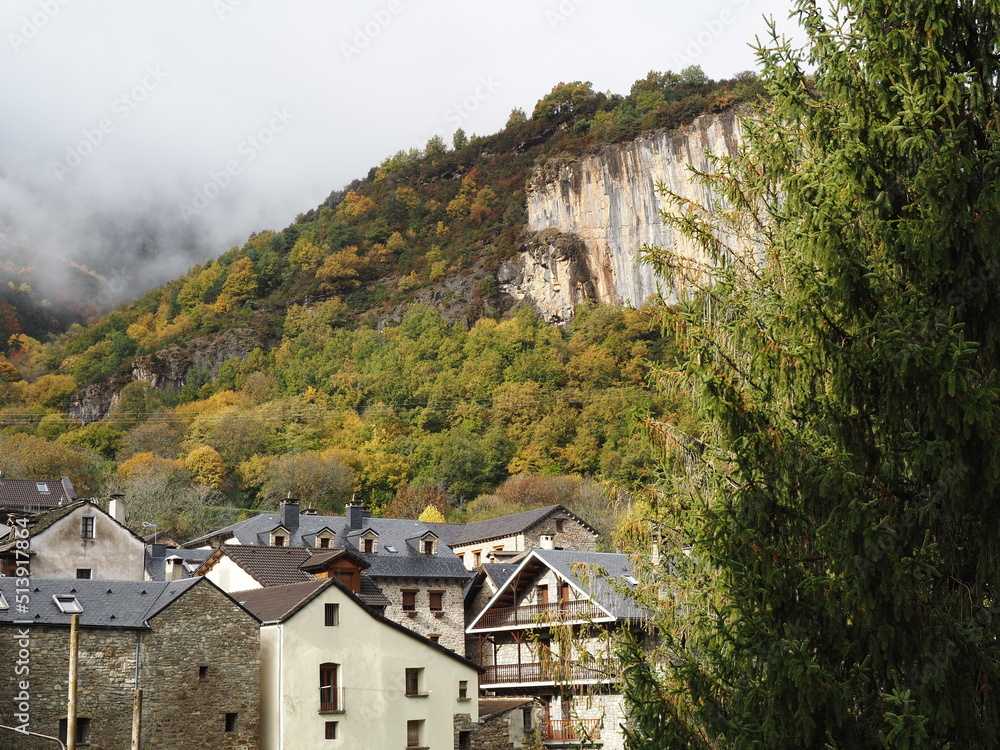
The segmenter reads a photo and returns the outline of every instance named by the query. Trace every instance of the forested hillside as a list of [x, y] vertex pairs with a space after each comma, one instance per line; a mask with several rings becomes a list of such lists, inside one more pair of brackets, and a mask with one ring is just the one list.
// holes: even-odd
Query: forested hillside
[[528, 306], [515, 306], [498, 291], [494, 270], [530, 240], [524, 228], [526, 182], [533, 169], [657, 127], [673, 127], [756, 96], [759, 87], [752, 75], [714, 83], [693, 68], [680, 73], [651, 73], [623, 97], [596, 93], [585, 83], [558, 84], [528, 115], [515, 109], [505, 129], [487, 138], [456, 133], [451, 147], [433, 138], [424, 149], [398, 153], [281, 231], [268, 231], [88, 325], [75, 324], [54, 340], [25, 334], [16, 304], [6, 306], [7, 342], [0, 389], [0, 467], [6, 475], [71, 476], [81, 495], [124, 491], [138, 512], [185, 534], [290, 494], [322, 510], [338, 511], [354, 493], [382, 514], [415, 515], [430, 504], [452, 518], [481, 517], [531, 504], [589, 502], [608, 508], [599, 481], [640, 486], [652, 477], [635, 416], [684, 410], [647, 390], [648, 365], [674, 356], [662, 317], [650, 311], [587, 307], [565, 329], [545, 326]]

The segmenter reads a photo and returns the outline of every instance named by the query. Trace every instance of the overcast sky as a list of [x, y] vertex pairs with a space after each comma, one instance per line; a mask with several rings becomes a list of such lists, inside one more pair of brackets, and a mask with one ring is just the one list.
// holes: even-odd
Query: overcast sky
[[[678, 70], [695, 63], [714, 79], [756, 67], [748, 43], [766, 30], [762, 17], [771, 14], [788, 31], [789, 0], [507, 0], [501, 3], [446, 0], [5, 0], [0, 7], [0, 92], [7, 109], [0, 125], [0, 215], [37, 245], [94, 263], [108, 237], [93, 228], [109, 221], [193, 230], [200, 239], [199, 254], [217, 254], [262, 228], [280, 228], [395, 151], [421, 146], [437, 131], [449, 142], [456, 127], [481, 135], [499, 131], [514, 106], [530, 113], [534, 103], [560, 81], [589, 80], [597, 90], [624, 93], [650, 70]], [[165, 273], [181, 273], [192, 259], [181, 257]]]

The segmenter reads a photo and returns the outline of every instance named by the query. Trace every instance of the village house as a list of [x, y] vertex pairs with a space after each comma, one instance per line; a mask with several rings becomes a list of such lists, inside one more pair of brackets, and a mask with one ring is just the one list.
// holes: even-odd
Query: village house
[[[124, 525], [119, 504], [113, 499], [109, 514], [91, 501], [78, 500], [44, 510], [37, 514], [27, 516], [29, 566], [32, 576], [40, 578], [63, 578], [117, 580], [143, 580], [145, 576], [145, 543]], [[0, 575], [12, 576], [18, 560], [24, 559], [15, 555], [16, 541], [12, 526], [6, 526], [7, 532], [0, 539]]]
[[535, 730], [546, 745], [586, 742], [610, 750], [621, 750], [624, 746], [620, 726], [623, 716], [623, 699], [615, 688], [620, 676], [609, 651], [610, 635], [623, 627], [640, 636], [646, 616], [629, 595], [638, 584], [627, 556], [619, 554], [538, 549], [530, 551], [516, 566], [487, 566], [470, 591], [470, 600], [489, 598], [480, 611], [469, 619], [470, 657], [486, 669], [479, 682], [484, 693], [497, 697], [533, 695], [542, 702], [542, 714]]
[[471, 740], [471, 725], [478, 716], [478, 665], [371, 610], [335, 577], [237, 592], [233, 596], [261, 620], [261, 746], [270, 750], [305, 750], [342, 747], [402, 750], [406, 748], [450, 748]]
[[78, 498], [69, 478], [65, 476], [57, 480], [13, 478], [0, 478], [0, 520], [4, 520], [8, 513], [34, 515], [69, 504]]
[[[219, 565], [216, 579], [222, 587], [235, 590], [240, 575], [248, 576], [246, 588], [265, 584], [278, 564], [287, 569], [280, 575], [300, 576], [303, 572], [315, 578], [316, 570], [293, 570], [292, 556], [269, 556], [265, 562], [272, 568], [272, 573], [255, 575], [248, 570], [249, 561], [244, 556], [239, 563], [227, 550], [235, 545], [298, 549], [299, 565], [306, 560], [305, 549], [315, 553], [350, 554], [349, 558], [365, 566], [360, 573], [358, 594], [390, 619], [458, 653], [465, 653], [464, 587], [472, 576], [448, 546], [441, 543], [431, 524], [406, 519], [374, 518], [361, 505], [349, 504], [343, 517], [318, 515], [310, 512], [300, 513], [298, 500], [284, 500], [277, 513], [264, 513], [187, 542], [186, 547], [224, 551], [217, 560], [210, 559], [203, 568], [208, 575]], [[225, 575], [231, 576], [231, 583], [223, 579]]]
[[[70, 623], [73, 613], [80, 616], [76, 746], [96, 750], [121, 750], [132, 746], [133, 705], [137, 689], [141, 690], [141, 747], [145, 750], [256, 750], [258, 746], [260, 622], [210, 581], [200, 578], [171, 582], [46, 579], [30, 578], [26, 593], [17, 578], [0, 578], [0, 652], [11, 657], [0, 661], [0, 725], [24, 725], [15, 715], [14, 707], [25, 707], [29, 732], [66, 738]], [[52, 750], [54, 742], [0, 729], [0, 750]], [[28, 671], [18, 671], [15, 655], [23, 655]]]
[[467, 570], [475, 571], [483, 564], [516, 560], [530, 549], [567, 549], [583, 551], [596, 551], [598, 531], [560, 504], [466, 524], [436, 523], [428, 525], [463, 562]]

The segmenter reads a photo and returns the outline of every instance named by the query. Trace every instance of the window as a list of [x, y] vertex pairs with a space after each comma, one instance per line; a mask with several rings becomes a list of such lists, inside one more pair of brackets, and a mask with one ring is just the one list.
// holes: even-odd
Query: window
[[425, 538], [422, 543], [423, 554], [428, 555], [435, 555], [435, 540], [432, 538]]
[[[77, 717], [76, 722], [76, 742], [77, 746], [89, 744], [90, 740], [90, 728], [91, 718], [85, 718]], [[59, 737], [61, 741], [65, 743], [67, 739], [67, 731], [68, 719], [60, 719], [59, 724]]]
[[238, 713], [225, 713], [225, 732], [229, 733], [237, 730]]
[[563, 604], [568, 603], [571, 599], [571, 592], [570, 585], [566, 582], [561, 582], [559, 588], [559, 601]]
[[4, 596], [2, 592], [0, 592], [0, 611], [4, 611], [9, 609], [9, 605]]
[[74, 595], [54, 595], [53, 598], [60, 611], [64, 613], [75, 614], [79, 614], [83, 612], [82, 606]]
[[565, 519], [556, 519], [555, 524], [557, 533], [563, 533], [565, 529]]
[[410, 697], [420, 696], [424, 695], [420, 689], [422, 668], [407, 668], [405, 671], [405, 694]]
[[39, 493], [48, 494], [50, 491], [48, 487], [47, 483], [41, 482], [36, 482], [36, 488]]
[[329, 740], [332, 739], [337, 739], [338, 722], [334, 721], [326, 721], [325, 724], [325, 739]]
[[81, 520], [81, 537], [83, 538], [90, 539], [95, 538], [95, 517], [83, 517]]
[[429, 609], [433, 612], [443, 612], [443, 598], [444, 592], [440, 591], [431, 591], [429, 594]]
[[549, 589], [548, 585], [540, 585], [537, 590], [538, 596], [538, 604], [543, 606], [548, 605], [549, 601]]
[[416, 598], [417, 592], [413, 590], [402, 590], [402, 610], [405, 612], [416, 612]]
[[92, 570], [85, 568], [76, 569], [76, 579], [92, 579]]
[[474, 551], [472, 554], [473, 565], [473, 569], [479, 568], [481, 564], [481, 551]]
[[338, 687], [338, 677], [339, 665], [331, 663], [320, 664], [320, 711], [335, 711], [342, 710]]
[[[330, 539], [325, 537], [319, 539], [319, 548], [324, 549], [329, 549], [330, 543]], [[335, 722], [327, 722], [330, 723], [336, 724]]]
[[281, 535], [274, 535], [274, 546], [281, 547], [285, 546], [286, 538]]
[[204, 681], [208, 679], [208, 673], [209, 667], [206, 665], [202, 665], [197, 669], [199, 669], [198, 680]]
[[462, 680], [459, 683], [458, 696], [459, 700], [466, 700], [469, 698], [468, 693], [468, 681]]
[[363, 549], [364, 553], [369, 554], [374, 554], [374, 539], [370, 538], [363, 539]]
[[339, 625], [339, 604], [335, 603], [325, 603], [325, 626], [335, 626]]
[[533, 728], [533, 711], [531, 707], [526, 707], [522, 709], [523, 726], [525, 733], [530, 732]]
[[459, 731], [459, 742], [458, 746], [459, 750], [471, 750], [471, 731]]
[[441, 636], [441, 634], [432, 633], [427, 636], [428, 639], [434, 643], [439, 643]]
[[423, 724], [423, 720], [407, 720], [407, 743], [406, 747], [411, 748], [420, 747]]

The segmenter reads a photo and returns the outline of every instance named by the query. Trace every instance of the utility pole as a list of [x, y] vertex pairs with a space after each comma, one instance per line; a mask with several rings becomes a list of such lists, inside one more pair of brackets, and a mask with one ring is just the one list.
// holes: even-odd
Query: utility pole
[[79, 615], [74, 613], [71, 617], [69, 678], [67, 716], [67, 735], [66, 750], [76, 750], [77, 724], [77, 699], [78, 665], [79, 627]]

